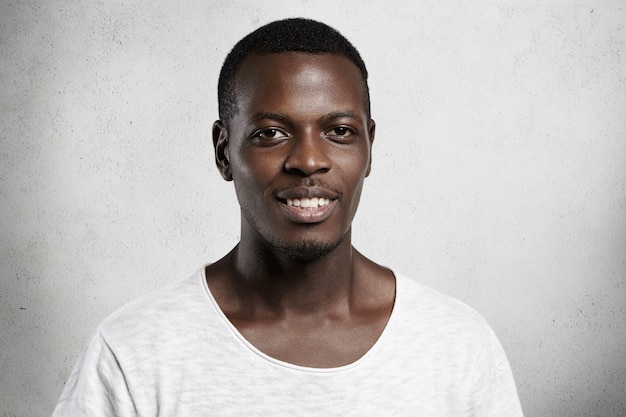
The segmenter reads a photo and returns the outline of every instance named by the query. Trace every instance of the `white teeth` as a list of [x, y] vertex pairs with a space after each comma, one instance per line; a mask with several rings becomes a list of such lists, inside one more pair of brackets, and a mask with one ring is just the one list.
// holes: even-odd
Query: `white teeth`
[[314, 198], [301, 198], [287, 199], [287, 205], [296, 207], [309, 208], [315, 208], [322, 207], [326, 205], [330, 204], [330, 199], [324, 198], [312, 197]]

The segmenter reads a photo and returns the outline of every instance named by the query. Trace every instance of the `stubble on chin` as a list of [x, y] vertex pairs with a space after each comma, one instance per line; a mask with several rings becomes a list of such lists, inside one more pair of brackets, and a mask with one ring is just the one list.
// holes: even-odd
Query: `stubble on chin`
[[335, 250], [343, 241], [345, 237], [345, 233], [340, 239], [334, 242], [323, 242], [311, 240], [309, 241], [300, 241], [295, 243], [279, 242], [271, 242], [272, 248], [278, 253], [295, 262], [310, 262], [321, 258]]

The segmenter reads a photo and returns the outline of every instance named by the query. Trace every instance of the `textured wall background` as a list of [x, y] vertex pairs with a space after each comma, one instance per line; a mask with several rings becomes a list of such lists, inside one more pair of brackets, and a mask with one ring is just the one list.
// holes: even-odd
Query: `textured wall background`
[[392, 1], [111, 1], [44, 0], [0, 2], [0, 409], [5, 417], [49, 416], [82, 345], [106, 315], [128, 300], [188, 274], [225, 253], [238, 240], [238, 207], [230, 183], [222, 182], [212, 162], [210, 127], [217, 114], [215, 94], [219, 66], [230, 48], [243, 35], [272, 19], [297, 15], [320, 19], [342, 30], [361, 51], [370, 70], [374, 117], [378, 123], [374, 166], [355, 225], [356, 246], [375, 259], [471, 304], [491, 322], [508, 352], [527, 417], [622, 416], [626, 413], [626, 14], [623, 1]]

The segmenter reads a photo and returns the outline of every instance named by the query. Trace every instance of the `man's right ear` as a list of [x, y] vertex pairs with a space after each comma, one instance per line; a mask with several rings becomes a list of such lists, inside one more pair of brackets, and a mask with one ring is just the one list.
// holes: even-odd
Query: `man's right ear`
[[227, 129], [221, 121], [218, 120], [214, 122], [212, 131], [213, 143], [215, 154], [215, 159], [216, 165], [222, 177], [227, 181], [232, 181], [232, 171], [230, 163], [228, 147], [229, 141]]

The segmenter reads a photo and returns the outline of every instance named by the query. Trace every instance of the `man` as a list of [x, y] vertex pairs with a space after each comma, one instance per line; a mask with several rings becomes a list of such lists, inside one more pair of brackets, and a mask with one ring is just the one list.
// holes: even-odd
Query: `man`
[[487, 323], [470, 308], [369, 260], [351, 246], [351, 228], [364, 180], [370, 172], [376, 123], [371, 119], [366, 67], [355, 49], [344, 37], [324, 24], [304, 19], [291, 19], [268, 24], [242, 39], [225, 59], [218, 86], [220, 120], [212, 126], [217, 167], [225, 180], [233, 181], [241, 210], [241, 241], [230, 253], [188, 279], [129, 304], [104, 321], [73, 372], [55, 412], [55, 416], [237, 416], [246, 415], [325, 416], [522, 416], [507, 357]]

